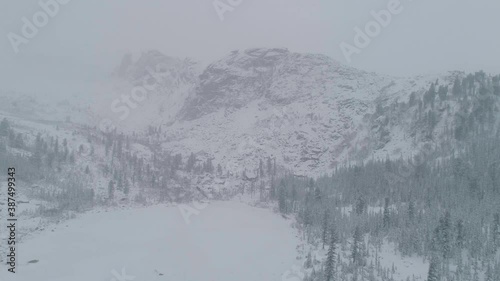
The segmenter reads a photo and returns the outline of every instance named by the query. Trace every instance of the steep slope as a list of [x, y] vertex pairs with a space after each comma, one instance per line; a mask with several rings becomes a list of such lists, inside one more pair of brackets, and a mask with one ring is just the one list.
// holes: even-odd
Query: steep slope
[[[411, 79], [389, 77], [366, 72], [345, 66], [323, 55], [293, 53], [285, 49], [252, 49], [244, 51], [235, 51], [226, 57], [208, 66], [201, 76], [196, 90], [191, 94], [180, 114], [177, 122], [166, 129], [164, 148], [172, 150], [202, 152], [235, 173], [245, 169], [254, 170], [262, 158], [276, 157], [278, 163], [298, 174], [312, 173], [319, 174], [328, 172], [337, 165], [357, 155], [359, 148], [371, 142], [370, 117], [376, 112], [377, 104], [381, 102], [390, 103], [396, 100], [407, 100], [411, 92], [424, 90], [437, 77], [426, 77]], [[388, 151], [384, 149], [382, 154], [398, 153], [407, 144], [402, 143]]]
[[[144, 131], [152, 126], [162, 132], [158, 139], [165, 151], [186, 156], [194, 152], [202, 162], [209, 158], [236, 176], [245, 171], [252, 174], [257, 170], [260, 161], [275, 157], [277, 164], [298, 175], [330, 173], [336, 166], [352, 161], [363, 161], [370, 158], [409, 157], [426, 148], [436, 148], [445, 145], [454, 146], [454, 131], [462, 115], [477, 109], [476, 103], [483, 104], [480, 97], [462, 98], [453, 93], [457, 80], [464, 80], [467, 88], [485, 88], [493, 80], [484, 73], [468, 76], [459, 72], [405, 78], [393, 77], [362, 71], [341, 64], [324, 55], [295, 53], [283, 48], [235, 50], [201, 71], [199, 65], [190, 61], [167, 57], [156, 51], [146, 52], [134, 63], [131, 57], [125, 57], [115, 76], [121, 86], [114, 85], [114, 99], [141, 86], [150, 89], [146, 99], [133, 108], [123, 121], [113, 110], [102, 110], [117, 124], [119, 129]], [[486, 103], [492, 106], [490, 119], [498, 120], [498, 100], [492, 92]], [[166, 79], [154, 84], [154, 71], [159, 64], [169, 71], [158, 70]], [[112, 101], [99, 103], [109, 106]], [[497, 128], [495, 120], [490, 128]]]
[[120, 65], [109, 79], [100, 86], [93, 98], [92, 108], [93, 118], [95, 123], [118, 129], [122, 131], [131, 131], [144, 128], [151, 124], [159, 123], [158, 119], [164, 122], [172, 122], [180, 109], [184, 106], [184, 102], [197, 83], [200, 65], [189, 58], [181, 59], [166, 56], [157, 51], [148, 51], [140, 55], [135, 61], [131, 55], [125, 55]]
[[[201, 117], [205, 114], [216, 111], [222, 107], [230, 111], [241, 108], [258, 99], [265, 99], [270, 105], [281, 106], [308, 100], [320, 96], [327, 98], [343, 93], [347, 94], [357, 88], [364, 88], [368, 90], [364, 95], [372, 95], [376, 93], [370, 90], [363, 82], [374, 83], [378, 80], [376, 75], [343, 66], [325, 56], [321, 55], [291, 53], [286, 49], [250, 49], [243, 51], [234, 51], [226, 57], [208, 66], [200, 77], [200, 82], [195, 94], [185, 106], [183, 118], [188, 120]], [[365, 81], [358, 81], [361, 77]]]

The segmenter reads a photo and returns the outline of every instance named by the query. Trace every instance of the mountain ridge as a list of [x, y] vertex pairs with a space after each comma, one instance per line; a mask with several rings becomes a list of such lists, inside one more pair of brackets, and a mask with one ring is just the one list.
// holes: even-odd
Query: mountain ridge
[[254, 169], [261, 159], [269, 157], [278, 158], [279, 163], [298, 174], [321, 174], [330, 171], [337, 165], [352, 160], [365, 160], [369, 157], [408, 157], [415, 154], [425, 143], [418, 143], [408, 137], [411, 133], [399, 123], [392, 128], [386, 129], [387, 117], [376, 116], [379, 107], [394, 107], [408, 102], [412, 93], [421, 99], [429, 87], [437, 80], [450, 87], [455, 78], [466, 74], [455, 72], [445, 74], [405, 78], [393, 77], [360, 70], [343, 65], [324, 55], [294, 53], [284, 48], [255, 48], [241, 51], [237, 50], [209, 65], [202, 71], [173, 121], [156, 123], [164, 129], [160, 142], [164, 149], [176, 153], [200, 153], [237, 172]]

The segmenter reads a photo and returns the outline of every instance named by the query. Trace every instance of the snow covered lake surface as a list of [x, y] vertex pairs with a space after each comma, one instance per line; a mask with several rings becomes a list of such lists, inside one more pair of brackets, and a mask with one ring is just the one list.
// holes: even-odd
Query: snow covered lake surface
[[[242, 281], [280, 281], [284, 272], [290, 269], [296, 262], [296, 247], [299, 242], [288, 221], [268, 210], [251, 207], [243, 203], [231, 202], [213, 202], [197, 215], [190, 217], [190, 224], [186, 223], [177, 207], [160, 205], [135, 209], [87, 213], [56, 227], [54, 231], [48, 230], [18, 245], [18, 257], [17, 274], [10, 274], [4, 268], [0, 274], [0, 280], [39, 281], [150, 281], [154, 280], [231, 281], [237, 280]], [[36, 259], [38, 263], [27, 263]]]

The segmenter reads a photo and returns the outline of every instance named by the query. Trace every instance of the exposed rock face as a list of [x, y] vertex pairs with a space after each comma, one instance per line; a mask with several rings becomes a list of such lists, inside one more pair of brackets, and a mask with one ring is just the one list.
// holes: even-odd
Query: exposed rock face
[[[169, 106], [168, 115], [154, 114], [145, 125], [163, 125], [163, 145], [165, 149], [188, 154], [192, 152], [206, 155], [229, 169], [242, 170], [258, 166], [259, 160], [274, 156], [278, 163], [298, 174], [320, 174], [330, 172], [336, 165], [352, 161], [360, 161], [375, 157], [379, 158], [408, 156], [413, 154], [425, 145], [441, 145], [446, 127], [454, 125], [457, 107], [456, 101], [438, 98], [434, 106], [420, 104], [431, 84], [437, 82], [436, 86], [446, 86], [451, 89], [455, 77], [464, 77], [463, 73], [449, 73], [439, 76], [399, 78], [361, 71], [341, 64], [324, 55], [294, 53], [282, 48], [265, 49], [259, 48], [232, 52], [225, 57], [209, 65], [202, 71], [196, 71], [196, 65], [190, 61], [166, 57], [155, 51], [149, 52], [127, 68], [127, 79], [137, 82], [151, 68], [160, 63], [170, 66], [169, 71], [170, 82], [161, 84], [157, 91], [162, 98], [156, 100], [149, 111], [158, 112], [154, 107]], [[413, 103], [409, 103], [412, 94]]]

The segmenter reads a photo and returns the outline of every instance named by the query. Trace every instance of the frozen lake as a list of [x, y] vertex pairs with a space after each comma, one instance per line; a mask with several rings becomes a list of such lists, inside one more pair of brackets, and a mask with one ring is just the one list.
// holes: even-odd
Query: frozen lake
[[[54, 231], [46, 230], [39, 235], [18, 245], [18, 261], [16, 274], [8, 273], [4, 267], [0, 276], [7, 276], [1, 280], [38, 281], [141, 281], [164, 280], [209, 281], [280, 281], [284, 272], [290, 269], [295, 262], [297, 239], [294, 231], [286, 220], [268, 210], [256, 208], [238, 202], [216, 202], [210, 204], [197, 215], [190, 217], [190, 224], [186, 222], [177, 207], [157, 206], [126, 210], [117, 210], [106, 212], [91, 212], [56, 227]], [[38, 263], [27, 263], [32, 260], [38, 260]]]

